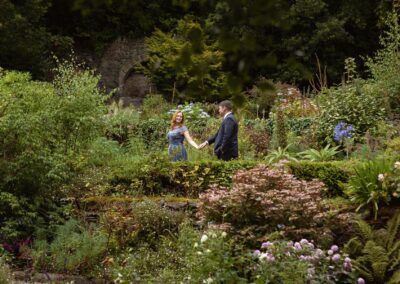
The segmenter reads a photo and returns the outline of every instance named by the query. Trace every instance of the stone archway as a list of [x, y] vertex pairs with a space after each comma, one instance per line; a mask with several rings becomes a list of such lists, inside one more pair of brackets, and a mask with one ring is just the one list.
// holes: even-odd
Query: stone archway
[[117, 38], [106, 50], [101, 59], [98, 70], [101, 75], [102, 84], [106, 87], [107, 91], [117, 90], [111, 101], [121, 101], [124, 106], [131, 105], [139, 105], [147, 94], [155, 92], [155, 87], [145, 75], [135, 72], [135, 67], [137, 64], [147, 60], [148, 55], [144, 39], [139, 39]]
[[155, 88], [149, 79], [145, 75], [137, 73], [133, 70], [130, 70], [125, 76], [121, 85], [119, 94], [118, 98], [122, 103], [124, 105], [128, 105], [132, 104], [137, 106], [141, 104], [145, 96], [155, 91]]

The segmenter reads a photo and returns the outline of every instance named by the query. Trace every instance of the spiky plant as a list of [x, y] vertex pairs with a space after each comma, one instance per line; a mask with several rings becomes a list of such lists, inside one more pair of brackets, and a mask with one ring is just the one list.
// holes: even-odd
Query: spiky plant
[[389, 159], [378, 159], [373, 161], [369, 161], [356, 167], [355, 170], [355, 175], [350, 178], [346, 191], [346, 193], [350, 198], [350, 200], [358, 206], [357, 211], [363, 207], [367, 207], [372, 208], [376, 220], [378, 211], [380, 204], [384, 203], [388, 204], [392, 197], [391, 193], [392, 191], [391, 184], [386, 181], [386, 177], [393, 172], [393, 162]]
[[294, 155], [288, 151], [288, 148], [291, 146], [289, 145], [284, 148], [278, 147], [279, 148], [269, 153], [265, 158], [265, 159], [269, 165], [271, 165], [280, 161], [280, 160], [297, 161], [297, 160]]
[[319, 150], [313, 149], [309, 149], [300, 153], [299, 153], [304, 159], [314, 161], [328, 161], [333, 160], [335, 155], [341, 151], [338, 151], [339, 146], [332, 147], [328, 143], [323, 149]]
[[362, 277], [369, 283], [379, 284], [382, 283], [400, 283], [400, 241], [398, 238], [400, 226], [400, 210], [387, 222], [385, 229], [374, 230], [368, 223], [363, 220], [359, 219], [355, 221], [355, 226], [357, 230], [357, 236], [353, 238], [346, 244], [344, 249], [350, 256], [354, 260], [353, 264], [360, 275]]

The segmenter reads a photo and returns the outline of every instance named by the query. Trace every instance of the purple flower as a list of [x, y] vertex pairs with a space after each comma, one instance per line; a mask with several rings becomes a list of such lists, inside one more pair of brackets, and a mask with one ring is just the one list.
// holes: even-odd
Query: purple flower
[[365, 284], [365, 280], [364, 279], [360, 277], [360, 278], [357, 279], [357, 284]]
[[309, 243], [307, 239], [301, 239], [300, 242], [301, 245], [308, 244]]
[[339, 142], [346, 138], [352, 138], [353, 134], [352, 133], [354, 129], [352, 125], [344, 122], [340, 122], [335, 126], [334, 133], [334, 140], [338, 142]]
[[294, 245], [295, 249], [298, 250], [302, 250], [302, 247], [300, 243], [298, 242], [297, 241]]
[[272, 245], [272, 243], [268, 241], [267, 242], [263, 242], [261, 248], [266, 248]]
[[340, 248], [336, 245], [332, 245], [330, 249], [331, 250], [334, 252], [337, 252], [339, 249]]
[[344, 270], [350, 272], [352, 271], [352, 266], [351, 262], [344, 262], [343, 267]]
[[338, 262], [340, 259], [340, 254], [336, 254], [334, 255], [333, 255], [332, 259], [334, 262]]
[[257, 257], [261, 254], [260, 250], [256, 250], [253, 252], [253, 256], [255, 257]]
[[344, 260], [344, 262], [351, 263], [351, 259], [348, 257], [347, 256]]

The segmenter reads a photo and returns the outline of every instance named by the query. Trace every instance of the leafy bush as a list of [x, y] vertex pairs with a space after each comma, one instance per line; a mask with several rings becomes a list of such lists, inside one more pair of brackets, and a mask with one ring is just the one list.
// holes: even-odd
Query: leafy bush
[[398, 239], [400, 224], [400, 212], [397, 212], [387, 223], [386, 228], [377, 230], [375, 230], [367, 223], [360, 219], [355, 221], [355, 225], [357, 229], [357, 236], [352, 238], [346, 245], [345, 249], [354, 260], [353, 264], [359, 274], [366, 279], [367, 283], [400, 283], [400, 240]]
[[354, 277], [351, 259], [340, 252], [338, 246], [333, 245], [330, 250], [325, 251], [318, 248], [311, 242], [303, 238], [300, 242], [289, 242], [281, 241], [269, 242], [264, 242], [259, 250], [254, 250], [253, 255], [257, 262], [253, 273], [254, 283], [354, 283]]
[[76, 171], [80, 161], [79, 157], [103, 131], [103, 115], [105, 114], [104, 97], [97, 87], [99, 79], [90, 70], [79, 70], [77, 65], [73, 63], [63, 63], [58, 67], [53, 83], [47, 83], [32, 81], [29, 74], [12, 71], [5, 71], [0, 73], [0, 111], [2, 115], [0, 122], [0, 130], [2, 155], [0, 159], [0, 189], [1, 193], [0, 226], [6, 238], [13, 238], [22, 233], [26, 233], [39, 223], [49, 221], [45, 212], [52, 207], [51, 203], [56, 202], [62, 196], [59, 189]]
[[318, 96], [320, 111], [320, 115], [317, 121], [319, 137], [320, 141], [324, 141], [326, 143], [333, 143], [334, 129], [339, 122], [344, 122], [353, 125], [354, 129], [354, 133], [358, 139], [370, 128], [376, 125], [381, 120], [384, 118], [385, 110], [382, 98], [378, 96], [367, 88], [368, 87], [361, 82], [356, 82], [350, 85], [343, 85], [339, 87], [329, 89], [328, 93]]
[[50, 244], [45, 240], [38, 240], [34, 242], [33, 257], [34, 265], [36, 269], [47, 271], [78, 273], [84, 273], [89, 271], [95, 267], [99, 262], [107, 248], [106, 246], [107, 240], [106, 236], [98, 231], [85, 228], [73, 219], [71, 219], [63, 225], [59, 226], [56, 232], [56, 237]]
[[140, 243], [146, 243], [154, 247], [163, 236], [168, 236], [177, 232], [179, 227], [186, 219], [186, 215], [184, 212], [174, 211], [161, 207], [160, 202], [145, 200], [127, 204], [124, 206], [121, 202], [112, 204], [111, 206], [106, 207], [101, 219], [101, 223], [108, 233], [117, 243], [118, 247], [123, 247], [127, 245], [134, 246]]
[[140, 119], [140, 115], [138, 111], [132, 107], [128, 107], [124, 108], [120, 105], [114, 103], [109, 106], [109, 112], [105, 120], [106, 132], [106, 136], [117, 141], [121, 144], [126, 143], [129, 138], [129, 135], [139, 127]]
[[320, 181], [304, 181], [298, 180], [293, 176], [282, 171], [269, 169], [264, 166], [259, 166], [253, 169], [240, 171], [233, 177], [233, 188], [230, 190], [226, 188], [216, 186], [211, 188], [205, 193], [200, 195], [199, 212], [199, 217], [205, 222], [227, 223], [234, 231], [250, 238], [259, 237], [281, 228], [286, 235], [309, 235], [317, 236], [322, 234], [320, 226], [324, 221], [324, 207], [320, 193], [324, 186]]
[[251, 265], [251, 259], [247, 253], [240, 254], [240, 246], [227, 237], [226, 233], [222, 232], [206, 232], [202, 235], [186, 223], [180, 228], [178, 236], [171, 238], [162, 238], [159, 243], [156, 249], [146, 246], [144, 246], [134, 251], [124, 254], [118, 262], [123, 264], [116, 264], [112, 269], [113, 280], [118, 283], [146, 282], [179, 283], [247, 283], [244, 269], [248, 270]]
[[396, 75], [400, 70], [399, 44], [400, 36], [399, 17], [398, 12], [393, 9], [392, 13], [389, 13], [385, 19], [387, 30], [381, 38], [381, 43], [382, 47], [373, 58], [369, 58], [366, 63], [372, 76], [370, 80], [372, 89], [374, 89], [379, 96], [383, 96], [387, 102], [385, 106], [390, 114], [400, 114], [400, 102], [399, 98], [400, 86], [399, 81]]
[[162, 95], [154, 94], [150, 94], [145, 97], [143, 101], [142, 107], [143, 117], [145, 119], [157, 117], [162, 117], [166, 118], [166, 115], [168, 111], [172, 107], [171, 104], [167, 103], [167, 102]]
[[299, 179], [303, 179], [309, 181], [314, 179], [318, 179], [324, 183], [327, 187], [325, 193], [326, 195], [331, 196], [341, 195], [343, 192], [343, 184], [348, 181], [352, 173], [352, 164], [348, 162], [321, 162], [304, 161], [300, 161], [296, 162], [287, 163], [291, 173]]
[[7, 265], [3, 256], [0, 256], [0, 284], [7, 284], [12, 283], [12, 274], [10, 269], [8, 265]]
[[204, 191], [212, 184], [219, 184], [225, 186], [229, 186], [233, 175], [237, 170], [250, 168], [255, 166], [258, 162], [250, 161], [233, 161], [229, 162], [215, 161], [184, 162], [180, 163], [172, 163], [165, 157], [156, 154], [140, 159], [132, 159], [122, 160], [115, 161], [116, 165], [112, 167], [109, 177], [110, 182], [114, 185], [124, 185], [138, 193], [149, 194], [173, 193], [197, 197], [199, 193]]
[[389, 204], [393, 197], [398, 197], [400, 192], [397, 192], [398, 188], [398, 180], [396, 177], [400, 174], [400, 169], [397, 169], [391, 159], [385, 158], [381, 158], [372, 161], [368, 161], [360, 165], [355, 168], [355, 175], [350, 178], [346, 192], [349, 196], [351, 201], [355, 203], [358, 206], [357, 211], [363, 207], [368, 207], [374, 214], [375, 220], [377, 217], [379, 207], [382, 203]]

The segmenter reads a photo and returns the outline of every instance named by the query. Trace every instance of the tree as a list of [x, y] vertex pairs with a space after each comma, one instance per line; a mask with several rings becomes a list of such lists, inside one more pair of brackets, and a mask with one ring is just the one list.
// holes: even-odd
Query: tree
[[138, 68], [152, 78], [161, 92], [172, 96], [176, 93], [181, 100], [192, 100], [215, 101], [221, 98], [221, 90], [224, 85], [225, 74], [222, 70], [223, 54], [219, 47], [217, 42], [210, 40], [199, 23], [188, 17], [179, 21], [175, 29], [171, 32], [165, 33], [160, 30], [155, 31], [146, 41], [149, 51], [149, 60]]

